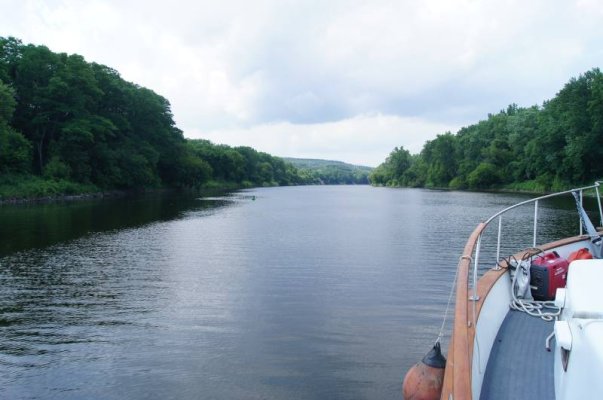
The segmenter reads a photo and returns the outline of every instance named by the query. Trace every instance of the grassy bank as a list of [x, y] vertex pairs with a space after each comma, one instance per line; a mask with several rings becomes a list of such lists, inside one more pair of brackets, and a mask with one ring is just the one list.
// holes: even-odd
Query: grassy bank
[[583, 186], [587, 186], [591, 184], [578, 185], [580, 184], [572, 185], [555, 180], [550, 184], [546, 184], [537, 180], [530, 180], [528, 181], [511, 183], [503, 186], [503, 189], [516, 192], [523, 192], [544, 194], [545, 193], [552, 193], [571, 189], [576, 187]]
[[37, 176], [29, 175], [22, 175], [10, 174], [10, 175], [0, 175], [0, 201], [5, 202], [9, 202], [23, 200], [31, 200], [43, 198], [49, 198], [65, 196], [70, 196], [97, 193], [101, 191], [99, 188], [91, 184], [81, 184], [66, 180], [45, 179]]
[[[57, 200], [70, 200], [85, 199], [93, 197], [103, 197], [107, 195], [122, 195], [133, 192], [144, 192], [169, 189], [161, 188], [123, 191], [117, 190], [104, 190], [92, 184], [82, 184], [66, 180], [46, 179], [37, 176], [24, 174], [14, 174], [10, 175], [0, 175], [0, 204], [22, 203]], [[220, 180], [210, 180], [199, 187], [186, 190], [218, 192], [256, 187], [251, 181], [236, 182]], [[278, 186], [277, 182], [272, 182], [270, 186]]]
[[[451, 187], [453, 186], [443, 187], [427, 186], [423, 187], [412, 186], [416, 188], [422, 188], [431, 190], [484, 192], [505, 193], [520, 193], [538, 195], [543, 195], [551, 193], [555, 193], [569, 190], [580, 187], [591, 186], [595, 182], [578, 184], [570, 184], [558, 182], [548, 185], [534, 180], [527, 181], [483, 188]], [[408, 188], [411, 186], [395, 185], [390, 185], [374, 184], [371, 186], [380, 187], [403, 188]], [[585, 193], [586, 197], [590, 195], [589, 193]]]

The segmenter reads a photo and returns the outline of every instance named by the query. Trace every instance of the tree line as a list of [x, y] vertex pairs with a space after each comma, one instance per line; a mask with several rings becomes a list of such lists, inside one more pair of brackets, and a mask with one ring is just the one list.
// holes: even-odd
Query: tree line
[[370, 182], [375, 185], [448, 188], [457, 189], [486, 189], [501, 188], [542, 191], [555, 190], [578, 184], [587, 183], [603, 177], [603, 86], [603, 75], [599, 69], [595, 68], [569, 81], [553, 98], [542, 105], [523, 108], [513, 104], [496, 114], [490, 114], [487, 119], [461, 129], [455, 135], [447, 132], [426, 143], [419, 154], [411, 154], [402, 147], [394, 149], [383, 163], [370, 174]]
[[89, 63], [80, 55], [51, 52], [46, 46], [26, 45], [17, 39], [0, 37], [0, 186], [13, 186], [34, 180], [34, 195], [54, 194], [53, 191], [71, 191], [165, 187], [198, 187], [211, 184], [220, 185], [226, 183], [242, 186], [287, 185], [318, 183], [315, 175], [297, 168], [280, 158], [246, 147], [234, 147], [214, 144], [206, 140], [187, 140], [175, 123], [168, 100], [149, 89], [124, 80], [115, 69], [95, 63]]
[[373, 168], [369, 167], [350, 164], [339, 161], [315, 159], [289, 158], [285, 158], [285, 162], [289, 162], [302, 171], [309, 181], [315, 184], [369, 184], [368, 177]]

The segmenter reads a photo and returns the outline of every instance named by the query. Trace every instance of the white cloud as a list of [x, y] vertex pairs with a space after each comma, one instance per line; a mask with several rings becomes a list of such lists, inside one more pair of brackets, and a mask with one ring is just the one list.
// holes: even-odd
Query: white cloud
[[[264, 0], [249, 2], [234, 0], [215, 1], [101, 0], [0, 0], [0, 36], [14, 35], [29, 43], [44, 44], [56, 51], [83, 54], [87, 60], [103, 63], [119, 71], [124, 78], [152, 89], [170, 100], [176, 121], [189, 137], [205, 131], [217, 142], [222, 134], [232, 144], [255, 144], [255, 137], [265, 137], [265, 150], [284, 155], [324, 154], [327, 158], [359, 158], [371, 143], [403, 145], [408, 139], [400, 124], [377, 138], [367, 124], [390, 118], [400, 121], [415, 121], [414, 130], [433, 136], [443, 130], [471, 123], [514, 102], [527, 107], [552, 97], [569, 78], [603, 64], [602, 0], [505, 0], [495, 1], [459, 0], [374, 0], [322, 1]], [[349, 144], [327, 148], [314, 132], [319, 127], [328, 127], [339, 133], [320, 133]], [[367, 155], [365, 163], [375, 164], [372, 157]], [[276, 136], [274, 127], [280, 127], [282, 134]]]
[[291, 157], [336, 159], [354, 164], [376, 166], [381, 163], [394, 147], [404, 147], [412, 153], [419, 153], [426, 140], [431, 140], [438, 134], [457, 129], [460, 127], [429, 122], [418, 118], [406, 118], [390, 115], [368, 114], [333, 122], [310, 124], [295, 124], [284, 122], [256, 125], [250, 128], [222, 129], [210, 131], [188, 130], [189, 137], [209, 139], [214, 142], [238, 146], [249, 146], [278, 156]]

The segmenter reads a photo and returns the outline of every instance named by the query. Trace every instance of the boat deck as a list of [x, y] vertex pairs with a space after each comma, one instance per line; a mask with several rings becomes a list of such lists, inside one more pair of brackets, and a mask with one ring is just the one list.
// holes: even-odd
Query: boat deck
[[[480, 400], [501, 400], [505, 399], [526, 400], [554, 400], [553, 352], [548, 352], [545, 347], [545, 339], [553, 330], [553, 323], [516, 311], [509, 311], [503, 322], [493, 345], [484, 377]], [[550, 345], [554, 351], [554, 338]]]

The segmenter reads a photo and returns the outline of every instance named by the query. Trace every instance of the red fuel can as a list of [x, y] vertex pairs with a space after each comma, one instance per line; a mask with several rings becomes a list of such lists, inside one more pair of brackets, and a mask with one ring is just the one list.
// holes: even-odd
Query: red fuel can
[[532, 261], [530, 269], [530, 279], [531, 293], [535, 300], [554, 300], [557, 288], [563, 288], [566, 284], [568, 268], [569, 264], [567, 260], [559, 256], [558, 252], [554, 251], [535, 257]]
[[583, 248], [571, 253], [568, 257], [568, 263], [570, 263], [575, 260], [593, 259], [593, 255], [591, 253], [588, 248]]

